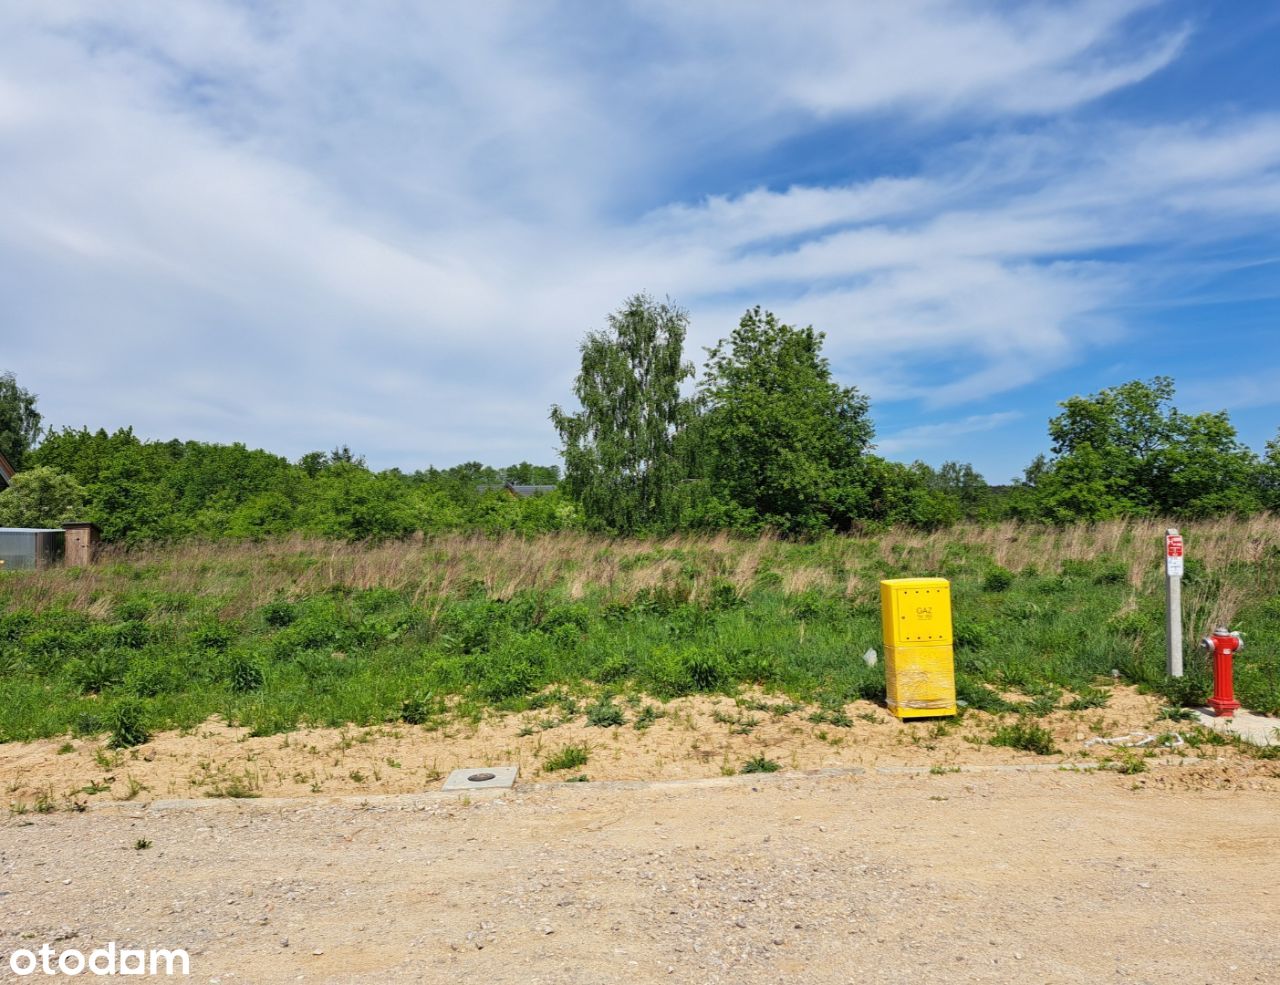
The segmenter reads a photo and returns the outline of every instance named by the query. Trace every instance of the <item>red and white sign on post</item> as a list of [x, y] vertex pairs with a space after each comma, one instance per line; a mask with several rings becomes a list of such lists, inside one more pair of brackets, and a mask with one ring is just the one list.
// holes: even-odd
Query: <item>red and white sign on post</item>
[[1169, 532], [1166, 536], [1166, 573], [1168, 577], [1182, 577], [1184, 572], [1184, 542], [1181, 535]]
[[1177, 528], [1167, 528], [1165, 543], [1166, 569], [1166, 583], [1167, 673], [1172, 677], [1179, 678], [1183, 676], [1182, 631], [1181, 606], [1181, 580], [1184, 570], [1184, 541]]

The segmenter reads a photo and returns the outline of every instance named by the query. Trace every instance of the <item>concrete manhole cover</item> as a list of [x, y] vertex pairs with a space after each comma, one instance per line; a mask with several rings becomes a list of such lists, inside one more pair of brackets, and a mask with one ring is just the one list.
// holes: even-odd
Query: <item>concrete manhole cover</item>
[[478, 789], [512, 789], [517, 777], [518, 768], [514, 766], [479, 767], [473, 767], [455, 770], [450, 773], [443, 786], [443, 791], [458, 791]]

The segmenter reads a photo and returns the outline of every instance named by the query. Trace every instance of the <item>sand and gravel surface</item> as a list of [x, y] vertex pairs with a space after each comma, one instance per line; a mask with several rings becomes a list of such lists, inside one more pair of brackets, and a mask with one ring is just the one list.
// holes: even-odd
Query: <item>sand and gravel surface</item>
[[1051, 771], [738, 777], [678, 783], [529, 785], [494, 797], [428, 795], [371, 799], [220, 800], [185, 806], [110, 804], [84, 811], [14, 816], [0, 822], [0, 976], [13, 949], [46, 943], [86, 951], [107, 941], [135, 947], [184, 947], [192, 953], [192, 982], [511, 982], [1034, 982], [1276, 982], [1280, 961], [1280, 800], [1273, 775], [1236, 764], [1159, 766], [1139, 776]]

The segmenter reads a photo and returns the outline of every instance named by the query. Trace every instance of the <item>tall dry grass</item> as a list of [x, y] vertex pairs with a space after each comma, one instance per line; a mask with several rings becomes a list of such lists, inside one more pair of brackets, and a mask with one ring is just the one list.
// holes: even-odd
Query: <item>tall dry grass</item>
[[[0, 606], [38, 611], [57, 605], [104, 615], [121, 595], [147, 590], [218, 601], [222, 614], [234, 618], [278, 598], [295, 599], [339, 587], [360, 590], [383, 588], [410, 593], [426, 607], [476, 590], [501, 600], [527, 590], [560, 590], [573, 599], [592, 594], [626, 600], [646, 591], [682, 584], [697, 597], [706, 597], [718, 581], [745, 592], [765, 570], [777, 571], [786, 592], [841, 590], [852, 596], [870, 593], [886, 565], [922, 575], [941, 573], [952, 554], [979, 555], [1016, 572], [1033, 566], [1042, 573], [1055, 572], [1066, 561], [1109, 557], [1124, 565], [1134, 591], [1153, 590], [1162, 576], [1162, 544], [1166, 523], [1154, 520], [1126, 520], [1059, 528], [1007, 524], [961, 526], [934, 532], [898, 530], [872, 537], [832, 537], [815, 544], [796, 544], [769, 537], [742, 540], [724, 534], [619, 539], [574, 532], [531, 537], [454, 534], [378, 544], [336, 542], [298, 535], [264, 543], [219, 542], [105, 551], [94, 567], [8, 574], [0, 584]], [[1280, 517], [1262, 516], [1245, 520], [1225, 519], [1185, 525], [1187, 554], [1213, 572], [1244, 564], [1253, 565], [1251, 584], [1226, 584], [1210, 598], [1188, 593], [1188, 606], [1215, 619], [1228, 619], [1251, 591], [1276, 592], [1280, 584], [1280, 566], [1269, 559], [1280, 557]]]

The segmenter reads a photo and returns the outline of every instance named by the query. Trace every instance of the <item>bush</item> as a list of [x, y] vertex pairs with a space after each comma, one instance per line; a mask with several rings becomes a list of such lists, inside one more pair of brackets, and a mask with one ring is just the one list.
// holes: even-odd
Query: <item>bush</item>
[[983, 583], [983, 590], [992, 593], [1004, 592], [1013, 586], [1014, 574], [1005, 568], [996, 566], [987, 573]]
[[235, 654], [230, 661], [229, 672], [229, 681], [231, 688], [234, 692], [242, 694], [257, 691], [264, 685], [264, 674], [258, 664], [243, 654]]
[[268, 604], [260, 609], [264, 622], [269, 626], [275, 628], [282, 628], [293, 623], [297, 615], [296, 606], [286, 601], [276, 601]]

